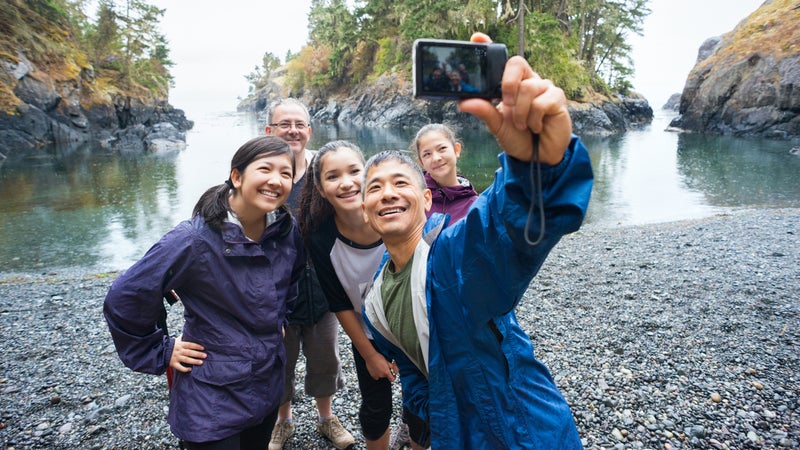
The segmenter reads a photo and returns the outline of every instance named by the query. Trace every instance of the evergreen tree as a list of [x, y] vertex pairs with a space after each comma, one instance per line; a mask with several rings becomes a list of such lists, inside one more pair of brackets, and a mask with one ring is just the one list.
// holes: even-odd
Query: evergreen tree
[[482, 31], [508, 46], [510, 54], [521, 53], [545, 76], [550, 77], [572, 97], [581, 96], [589, 87], [606, 93], [610, 87], [623, 92], [630, 87], [629, 79], [633, 72], [628, 36], [632, 33], [640, 34], [643, 20], [649, 13], [646, 0], [358, 0], [352, 11], [348, 8], [346, 0], [312, 0], [309, 22], [309, 43], [291, 63], [287, 54], [288, 78], [293, 90], [345, 86], [369, 77], [396, 70], [410, 71], [410, 47], [416, 38], [468, 39], [473, 31]]
[[94, 63], [101, 66], [112, 63], [116, 60], [118, 60], [121, 53], [121, 47], [119, 29], [117, 22], [117, 18], [112, 0], [100, 0], [98, 6], [96, 23], [90, 30], [88, 34], [88, 41], [90, 54]]
[[312, 0], [311, 10], [309, 16], [309, 36], [311, 45], [326, 48], [329, 54], [329, 72], [326, 77], [332, 85], [339, 85], [345, 83], [354, 48], [357, 44], [357, 23], [355, 18], [348, 8], [345, 0]]

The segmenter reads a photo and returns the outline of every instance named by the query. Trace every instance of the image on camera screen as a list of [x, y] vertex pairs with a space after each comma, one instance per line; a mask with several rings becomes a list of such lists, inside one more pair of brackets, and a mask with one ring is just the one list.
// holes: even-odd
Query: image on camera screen
[[460, 98], [486, 95], [486, 48], [477, 46], [456, 47], [452, 46], [439, 46], [428, 44], [421, 48], [420, 54], [421, 60], [421, 74], [422, 80], [420, 93], [424, 96], [439, 97], [455, 97]]

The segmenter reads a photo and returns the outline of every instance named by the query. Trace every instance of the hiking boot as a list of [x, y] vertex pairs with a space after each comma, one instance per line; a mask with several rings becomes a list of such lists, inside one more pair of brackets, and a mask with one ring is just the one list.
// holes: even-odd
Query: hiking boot
[[395, 426], [390, 430], [389, 447], [388, 445], [389, 450], [399, 450], [410, 444], [410, 438], [408, 426], [405, 422], [401, 422]]
[[273, 429], [268, 448], [270, 450], [282, 450], [284, 444], [291, 436], [294, 432], [294, 427], [293, 423], [284, 420], [276, 423]]
[[325, 419], [322, 423], [318, 422], [317, 427], [318, 431], [330, 441], [337, 449], [342, 450], [346, 449], [355, 444], [355, 440], [348, 430], [345, 429], [340, 423], [337, 417], [335, 415]]

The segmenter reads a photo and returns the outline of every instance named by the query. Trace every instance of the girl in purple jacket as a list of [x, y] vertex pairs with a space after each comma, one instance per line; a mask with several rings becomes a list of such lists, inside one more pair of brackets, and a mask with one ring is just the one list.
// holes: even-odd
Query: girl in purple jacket
[[432, 194], [432, 206], [426, 213], [429, 218], [434, 213], [445, 213], [451, 216], [450, 223], [454, 222], [465, 216], [469, 208], [478, 195], [470, 181], [458, 174], [457, 169], [457, 160], [461, 155], [462, 145], [451, 128], [443, 124], [434, 123], [422, 127], [417, 133], [413, 143], [419, 163], [425, 171], [425, 177], [426, 183]]
[[[293, 153], [285, 141], [275, 136], [263, 136], [247, 141], [233, 156], [228, 180], [204, 192], [195, 207], [192, 218], [181, 223], [161, 238], [145, 255], [114, 282], [105, 298], [104, 315], [119, 355], [126, 366], [141, 373], [162, 374], [169, 366], [177, 372], [171, 390], [168, 420], [172, 431], [189, 449], [266, 449], [276, 418], [283, 384], [285, 355], [281, 336], [287, 313], [297, 295], [297, 280], [304, 267], [305, 252], [296, 223], [284, 204], [291, 190], [294, 171]], [[174, 291], [184, 306], [183, 334], [173, 339], [156, 325], [160, 314], [164, 295]]]

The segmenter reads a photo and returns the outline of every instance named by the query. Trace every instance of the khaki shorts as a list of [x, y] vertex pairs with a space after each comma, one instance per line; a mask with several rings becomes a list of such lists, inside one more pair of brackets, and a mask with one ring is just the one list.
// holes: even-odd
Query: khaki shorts
[[286, 327], [284, 341], [286, 352], [286, 359], [284, 393], [281, 401], [282, 405], [294, 398], [295, 392], [296, 368], [301, 348], [305, 359], [306, 365], [304, 385], [305, 394], [314, 398], [322, 398], [332, 396], [336, 391], [344, 386], [339, 356], [338, 333], [339, 322], [333, 313], [328, 312], [316, 323], [312, 325], [290, 325]]

